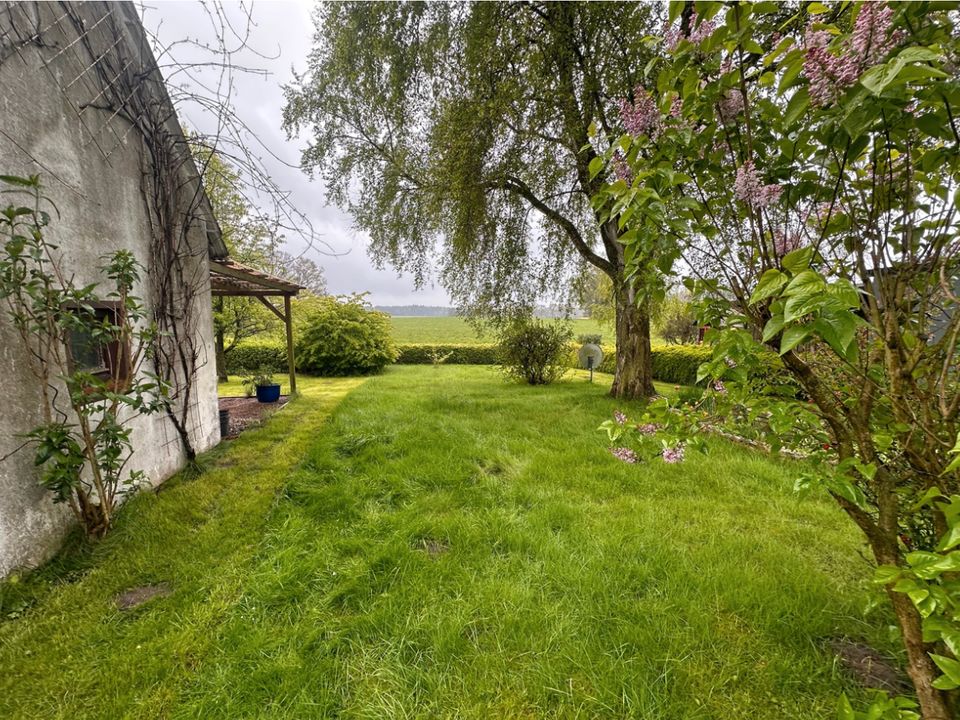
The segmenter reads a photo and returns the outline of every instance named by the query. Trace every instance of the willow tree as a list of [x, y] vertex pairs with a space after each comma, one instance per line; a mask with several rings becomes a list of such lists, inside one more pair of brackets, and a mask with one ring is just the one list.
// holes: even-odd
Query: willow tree
[[655, 23], [656, 6], [631, 3], [613, 4], [516, 2], [448, 4], [398, 3], [328, 3], [317, 9], [315, 38], [306, 73], [288, 88], [284, 122], [289, 133], [307, 132], [312, 138], [302, 158], [304, 168], [323, 177], [330, 200], [349, 211], [358, 227], [370, 234], [372, 256], [423, 282], [433, 267], [457, 304], [479, 316], [496, 319], [530, 307], [542, 293], [562, 294], [586, 262], [611, 277], [616, 297], [617, 370], [612, 392], [617, 397], [652, 395], [648, 309], [625, 274], [626, 258], [617, 222], [601, 222], [589, 203], [604, 181], [588, 170], [598, 151], [591, 143], [591, 125], [608, 136], [616, 134], [620, 118], [613, 99], [627, 96], [639, 79], [648, 51], [642, 40]]

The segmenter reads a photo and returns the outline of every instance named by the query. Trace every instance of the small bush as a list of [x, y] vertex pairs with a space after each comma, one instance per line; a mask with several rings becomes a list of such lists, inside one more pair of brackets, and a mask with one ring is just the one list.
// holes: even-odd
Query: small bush
[[498, 347], [498, 353], [501, 366], [508, 376], [532, 385], [549, 384], [564, 374], [568, 366], [569, 344], [572, 338], [572, 333], [569, 328], [559, 325], [545, 323], [539, 320], [524, 320], [515, 322], [500, 333]]
[[397, 358], [397, 352], [392, 341], [389, 315], [373, 310], [362, 295], [347, 296], [319, 298], [304, 327], [303, 333], [296, 349], [297, 364], [305, 372], [325, 376], [337, 376], [375, 373]]
[[602, 334], [581, 334], [576, 337], [577, 341], [581, 346], [587, 344], [591, 344], [600, 345], [602, 340]]
[[673, 344], [688, 344], [696, 342], [698, 335], [698, 329], [695, 313], [691, 304], [686, 297], [674, 294], [666, 297], [658, 311], [654, 324], [654, 331], [668, 343]]

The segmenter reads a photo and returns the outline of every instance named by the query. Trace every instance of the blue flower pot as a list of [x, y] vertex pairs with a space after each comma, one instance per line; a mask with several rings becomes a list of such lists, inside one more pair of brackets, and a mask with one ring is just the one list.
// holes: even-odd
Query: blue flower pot
[[280, 397], [280, 390], [281, 388], [279, 384], [257, 386], [256, 391], [256, 395], [259, 402], [264, 403], [268, 403], [277, 402]]

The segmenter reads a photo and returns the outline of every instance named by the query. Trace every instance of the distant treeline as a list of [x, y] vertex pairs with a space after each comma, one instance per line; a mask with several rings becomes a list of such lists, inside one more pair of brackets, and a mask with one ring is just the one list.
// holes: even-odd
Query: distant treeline
[[456, 315], [456, 310], [450, 307], [417, 305], [402, 305], [398, 306], [388, 305], [375, 306], [377, 310], [393, 316], [443, 317]]
[[[438, 317], [456, 316], [458, 311], [454, 308], [439, 306], [413, 305], [377, 305], [375, 309], [393, 316]], [[565, 313], [562, 308], [546, 306], [538, 306], [534, 313], [537, 317], [546, 318], [557, 318], [564, 317]], [[570, 314], [570, 318], [581, 318], [589, 316], [584, 310], [576, 309]]]

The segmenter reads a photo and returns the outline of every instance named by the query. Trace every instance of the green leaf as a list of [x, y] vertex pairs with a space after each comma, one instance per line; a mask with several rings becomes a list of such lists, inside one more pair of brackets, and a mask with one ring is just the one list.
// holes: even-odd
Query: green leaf
[[[947, 466], [941, 475], [944, 475], [960, 468], [960, 433], [958, 433], [957, 440], [955, 446], [950, 450], [948, 454], [957, 455]], [[960, 192], [956, 194], [960, 197]]]
[[815, 295], [822, 295], [825, 283], [820, 275], [811, 270], [804, 270], [795, 276], [789, 283], [784, 291], [784, 295], [790, 297], [800, 296], [807, 297]]
[[589, 171], [591, 179], [595, 178], [603, 169], [605, 165], [605, 163], [602, 157], [594, 157], [590, 162], [588, 166]]
[[807, 325], [796, 325], [790, 327], [785, 330], [781, 339], [780, 354], [782, 355], [791, 350], [805, 340], [810, 335]]
[[958, 545], [960, 545], [960, 524], [954, 524], [941, 538], [936, 549], [939, 551], [945, 551], [953, 549]]
[[777, 269], [771, 268], [763, 273], [757, 286], [749, 299], [749, 304], [753, 305], [778, 293], [787, 283], [789, 277]]
[[784, 116], [784, 122], [788, 127], [794, 124], [808, 109], [810, 105], [809, 93], [807, 87], [801, 87], [792, 96], [787, 106]]
[[960, 687], [960, 661], [955, 659], [933, 653], [930, 653], [930, 656], [947, 678], [953, 683], [953, 687]]
[[857, 720], [853, 709], [846, 695], [842, 693], [838, 701], [837, 714], [837, 720]]
[[831, 9], [822, 3], [818, 2], [812, 2], [807, 6], [806, 10], [808, 14], [812, 15], [816, 15], [828, 13]]
[[781, 260], [782, 267], [791, 273], [795, 275], [809, 267], [813, 256], [813, 250], [812, 246], [807, 246], [787, 253]]
[[768, 342], [779, 333], [781, 332], [785, 324], [785, 319], [781, 313], [770, 318], [763, 329], [762, 342]]

